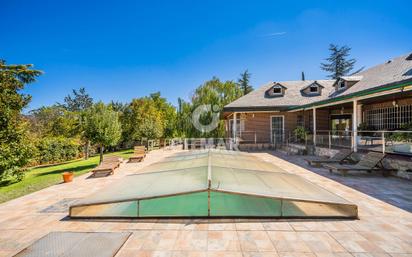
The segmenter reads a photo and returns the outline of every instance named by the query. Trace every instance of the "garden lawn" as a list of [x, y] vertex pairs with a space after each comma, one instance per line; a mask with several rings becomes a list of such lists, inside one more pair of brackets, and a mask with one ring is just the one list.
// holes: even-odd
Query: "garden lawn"
[[[96, 167], [99, 161], [99, 156], [94, 156], [86, 160], [75, 160], [51, 166], [31, 168], [26, 171], [25, 177], [22, 181], [8, 185], [0, 186], [0, 203], [34, 192], [55, 184], [62, 182], [62, 173], [66, 171], [72, 171], [76, 176], [84, 174], [88, 172], [95, 167]], [[109, 153], [106, 155], [117, 155], [126, 159], [133, 154], [133, 150], [125, 150], [123, 151]]]

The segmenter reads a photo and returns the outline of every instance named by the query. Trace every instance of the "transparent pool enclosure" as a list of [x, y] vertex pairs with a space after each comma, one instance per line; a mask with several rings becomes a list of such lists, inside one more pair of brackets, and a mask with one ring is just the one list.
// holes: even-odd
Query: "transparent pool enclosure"
[[296, 175], [288, 173], [272, 163], [266, 162], [250, 154], [223, 150], [205, 150], [180, 153], [143, 168], [142, 173], [130, 175], [88, 197], [77, 202], [70, 207], [70, 217], [77, 218], [119, 218], [180, 217], [257, 217], [290, 218], [356, 218], [358, 214], [356, 205], [350, 203], [344, 199]]

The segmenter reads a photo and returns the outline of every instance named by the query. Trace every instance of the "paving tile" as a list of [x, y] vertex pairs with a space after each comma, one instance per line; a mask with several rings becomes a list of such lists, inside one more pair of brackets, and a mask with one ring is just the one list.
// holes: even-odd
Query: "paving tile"
[[291, 252], [300, 253], [305, 253], [311, 252], [310, 248], [307, 245], [298, 235], [297, 232], [273, 231], [267, 231], [268, 234], [275, 247], [278, 252], [286, 252], [293, 253]]
[[270, 221], [272, 222], [261, 222], [262, 226], [263, 226], [264, 230], [269, 231], [293, 231], [293, 227], [287, 222], [282, 221], [278, 222], [274, 221], [276, 222]]
[[205, 257], [207, 256], [207, 252], [203, 251], [174, 251], [172, 254], [173, 257]]
[[374, 253], [353, 253], [351, 254], [355, 257], [390, 257], [392, 256], [386, 253], [372, 252]]
[[333, 253], [316, 253], [314, 254], [318, 257], [353, 257], [353, 255], [349, 253], [345, 252], [337, 252]]
[[317, 256], [313, 253], [303, 252], [280, 252], [278, 253], [279, 257], [315, 257]]
[[208, 231], [208, 240], [207, 247], [208, 251], [240, 251], [240, 244], [237, 233], [236, 231]]
[[138, 250], [140, 250], [145, 242], [151, 234], [151, 232], [147, 230], [145, 231], [137, 231], [133, 232], [124, 245], [123, 248]]
[[277, 252], [273, 251], [269, 251], [271, 252], [243, 252], [243, 256], [246, 257], [277, 257], [279, 256]]
[[226, 230], [224, 231], [232, 230], [236, 230], [236, 225], [234, 221], [235, 220], [211, 220], [208, 225], [208, 230]]
[[207, 256], [210, 257], [243, 257], [243, 256], [242, 252], [224, 251], [209, 251], [208, 253], [207, 251]]
[[207, 250], [207, 241], [208, 231], [187, 230], [184, 230], [180, 231], [174, 247], [174, 250], [185, 251], [203, 251]]
[[168, 251], [136, 251], [135, 255], [133, 256], [138, 257], [171, 257], [173, 253], [174, 252]]
[[273, 162], [288, 172], [301, 176], [358, 205], [360, 220], [281, 220], [259, 219], [191, 219], [105, 220], [72, 220], [64, 218], [68, 213], [41, 213], [44, 209], [70, 196], [74, 198], [82, 198], [117, 181], [128, 174], [144, 172], [142, 168], [175, 152], [159, 150], [150, 152], [145, 162], [122, 165], [119, 171], [115, 175], [97, 179], [86, 179], [88, 174], [77, 177], [73, 183], [56, 185], [5, 203], [0, 204], [0, 256], [12, 256], [38, 239], [51, 231], [105, 231], [109, 232], [132, 231], [132, 235], [115, 257], [144, 256], [234, 256], [327, 257], [331, 256], [348, 257], [412, 257], [412, 188], [409, 181], [364, 174], [344, 177], [330, 173], [326, 170], [307, 167], [299, 156], [282, 156], [277, 153], [263, 152], [253, 154], [264, 160]]
[[314, 252], [316, 253], [333, 252], [333, 253], [338, 252], [345, 252], [346, 250], [333, 238], [327, 233], [325, 232], [297, 232], [300, 239], [304, 241], [309, 248]]
[[380, 246], [376, 244], [372, 241], [370, 241], [363, 237], [360, 233], [356, 232], [330, 232], [330, 235], [338, 241], [347, 251], [357, 253], [375, 253], [384, 252], [384, 250], [379, 247]]
[[179, 231], [173, 230], [152, 230], [144, 239], [144, 241], [141, 247], [142, 250], [156, 251], [173, 250]]
[[369, 232], [360, 232], [361, 235], [365, 238], [370, 241], [372, 241], [376, 244], [387, 253], [412, 253], [412, 245], [394, 236], [389, 233], [385, 233], [375, 232], [367, 231]]
[[276, 251], [276, 250], [268, 235], [265, 231], [237, 231], [240, 244], [242, 251], [247, 251], [251, 252], [258, 251]]
[[254, 220], [236, 220], [236, 230], [255, 230], [260, 231], [264, 230], [264, 228], [261, 222]]

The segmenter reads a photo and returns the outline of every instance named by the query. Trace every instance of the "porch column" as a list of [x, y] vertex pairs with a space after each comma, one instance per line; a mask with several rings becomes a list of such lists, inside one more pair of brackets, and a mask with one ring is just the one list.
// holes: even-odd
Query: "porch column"
[[235, 111], [233, 114], [233, 123], [232, 125], [233, 139], [236, 144], [236, 132], [237, 134], [236, 130], [236, 126], [237, 128], [236, 123], [236, 118], [237, 114]]
[[313, 108], [313, 142], [316, 147], [316, 108]]
[[357, 126], [359, 127], [360, 124], [363, 123], [362, 107], [362, 104], [358, 104], [357, 107]]
[[358, 117], [357, 100], [354, 100], [353, 103], [353, 112], [352, 129], [352, 141], [353, 151], [356, 152], [357, 152], [357, 133], [358, 121]]

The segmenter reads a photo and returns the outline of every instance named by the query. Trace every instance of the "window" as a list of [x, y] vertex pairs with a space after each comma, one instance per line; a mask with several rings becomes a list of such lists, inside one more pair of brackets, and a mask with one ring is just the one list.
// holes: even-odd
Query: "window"
[[[241, 120], [237, 119], [236, 121], [237, 125], [236, 123], [236, 129], [237, 133], [245, 131], [245, 120]], [[233, 119], [229, 120], [229, 127], [230, 125], [229, 130], [232, 131], [233, 129]]]
[[338, 89], [342, 89], [346, 88], [346, 82], [344, 80], [340, 80], [338, 84]]
[[401, 129], [404, 124], [412, 123], [412, 105], [405, 105], [403, 106], [398, 106], [368, 110], [364, 112], [364, 120], [368, 126], [372, 129], [381, 130], [388, 130]]
[[310, 88], [310, 93], [318, 93], [318, 86], [310, 86], [310, 87], [309, 90]]
[[297, 126], [300, 127], [304, 127], [304, 119], [303, 115], [297, 115]]
[[273, 94], [277, 95], [282, 94], [282, 88], [278, 86], [274, 87], [273, 88]]

